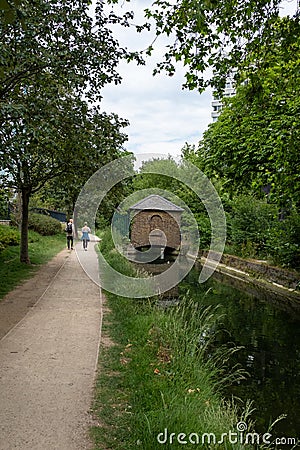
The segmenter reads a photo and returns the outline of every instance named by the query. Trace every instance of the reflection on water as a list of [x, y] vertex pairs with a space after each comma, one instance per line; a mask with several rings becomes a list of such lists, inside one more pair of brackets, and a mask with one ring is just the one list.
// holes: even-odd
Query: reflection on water
[[[220, 312], [225, 314], [216, 337], [216, 345], [226, 342], [232, 342], [244, 348], [235, 354], [231, 365], [238, 363], [247, 370], [250, 376], [239, 384], [229, 388], [225, 394], [229, 396], [233, 395], [244, 400], [253, 399], [256, 410], [253, 414], [257, 430], [262, 433], [266, 432], [270, 424], [280, 415], [287, 414], [287, 418], [277, 423], [273, 434], [282, 437], [299, 437], [300, 423], [300, 310], [287, 303], [274, 304], [274, 299], [268, 300], [263, 292], [260, 299], [230, 286], [215, 280], [210, 280], [204, 285], [198, 285], [198, 272], [194, 271], [190, 273], [180, 286], [180, 292], [182, 296], [189, 290], [189, 296], [199, 300], [204, 305], [221, 305]], [[206, 296], [202, 295], [210, 289]]]

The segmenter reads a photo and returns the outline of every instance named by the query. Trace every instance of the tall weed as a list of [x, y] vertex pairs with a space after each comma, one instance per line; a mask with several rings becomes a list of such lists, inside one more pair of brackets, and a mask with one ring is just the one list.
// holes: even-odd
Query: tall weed
[[[237, 348], [213, 348], [214, 330], [216, 322], [219, 318], [215, 309], [209, 307], [204, 309], [197, 303], [184, 299], [180, 305], [164, 311], [156, 309], [156, 324], [150, 331], [151, 339], [150, 343], [157, 346], [157, 355], [156, 376], [164, 380], [161, 392], [161, 405], [144, 412], [145, 416], [143, 428], [148, 430], [147, 434], [143, 434], [143, 448], [150, 449], [162, 448], [157, 437], [163, 432], [168, 434], [173, 433], [177, 436], [184, 432], [187, 436], [195, 433], [200, 436], [208, 433], [213, 433], [218, 441], [223, 433], [234, 428], [238, 422], [238, 415], [233, 405], [222, 401], [221, 385], [242, 379], [245, 374], [239, 367], [232, 373], [226, 373], [226, 362]], [[163, 448], [180, 448], [180, 444], [168, 439]], [[184, 448], [193, 448], [194, 444], [186, 443]], [[209, 448], [222, 448], [212, 443]]]

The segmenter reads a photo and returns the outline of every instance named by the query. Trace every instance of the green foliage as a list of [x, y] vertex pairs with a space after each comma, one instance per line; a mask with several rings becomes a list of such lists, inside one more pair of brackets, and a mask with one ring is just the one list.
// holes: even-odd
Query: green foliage
[[111, 232], [111, 230], [107, 227], [106, 226], [104, 230], [100, 230], [97, 234], [101, 239], [101, 241], [99, 245], [101, 249], [101, 252], [106, 255], [109, 255], [110, 251], [112, 251], [114, 248], [114, 244]]
[[48, 236], [55, 235], [61, 233], [62, 230], [61, 223], [57, 220], [49, 216], [44, 215], [42, 214], [30, 213], [29, 218], [29, 223], [28, 225], [29, 229], [33, 230], [44, 236]]
[[41, 76], [52, 75], [58, 81], [58, 85], [75, 90], [88, 97], [101, 98], [100, 91], [105, 84], [111, 82], [120, 83], [120, 77], [116, 70], [119, 58], [126, 54], [125, 50], [119, 48], [118, 44], [113, 37], [108, 25], [108, 20], [104, 15], [102, 2], [95, 3], [94, 17], [89, 13], [90, 1], [74, 1], [64, 0], [60, 2], [46, 2], [42, 1], [30, 2], [23, 2], [23, 11], [26, 16], [26, 28], [18, 27], [14, 22], [10, 23], [5, 22], [4, 17], [0, 14], [0, 21], [2, 34], [1, 45], [3, 77], [0, 93], [0, 98], [6, 98], [17, 88], [29, 85]]
[[[261, 61], [262, 54], [260, 47], [271, 40], [272, 32], [272, 25], [278, 16], [280, 0], [229, 0], [225, 2], [214, 0], [205, 0], [200, 2], [196, 0], [178, 0], [174, 1], [156, 0], [151, 6], [145, 10], [147, 18], [154, 20], [156, 30], [156, 38], [162, 34], [167, 41], [166, 52], [163, 59], [159, 64], [155, 72], [166, 71], [171, 77], [175, 72], [177, 62], [181, 62], [186, 68], [186, 80], [185, 87], [202, 91], [210, 84], [220, 91], [224, 88], [226, 77], [232, 70], [236, 70], [237, 75], [242, 70], [247, 70], [247, 74], [251, 74], [253, 66], [248, 64], [247, 57], [251, 52], [257, 52], [257, 60]], [[207, 73], [208, 67], [212, 68], [213, 74], [209, 80]], [[148, 50], [149, 54], [156, 45], [151, 44]], [[293, 37], [292, 30], [288, 37]]]
[[232, 215], [230, 220], [229, 218], [230, 238], [231, 242], [238, 253], [242, 256], [254, 256], [262, 254], [266, 251], [266, 241], [270, 234], [275, 222], [277, 221], [277, 208], [263, 201], [258, 200], [250, 196], [241, 195], [243, 196], [235, 197], [232, 201]]
[[[66, 146], [66, 152], [64, 155], [60, 154], [59, 159], [61, 163], [61, 173], [57, 176], [50, 178], [42, 188], [40, 192], [40, 198], [46, 202], [50, 196], [52, 207], [55, 209], [62, 209], [71, 215], [74, 209], [76, 201], [80, 191], [87, 180], [98, 170], [103, 166], [111, 161], [127, 154], [123, 149], [123, 145], [127, 138], [126, 134], [122, 132], [122, 128], [127, 126], [128, 122], [120, 118], [114, 114], [108, 115], [104, 113], [100, 113], [99, 108], [90, 108], [88, 112], [84, 109], [86, 105], [83, 104], [78, 117], [70, 117], [70, 123], [73, 122], [75, 134], [72, 138], [72, 129], [69, 123], [69, 134], [65, 142]], [[122, 182], [113, 188], [105, 198], [101, 205], [101, 212], [103, 216], [111, 217], [112, 213], [120, 201], [119, 199], [127, 189], [126, 182]], [[79, 119], [82, 125], [78, 127]], [[70, 158], [70, 154], [75, 155]]]
[[[210, 229], [209, 220], [204, 206], [195, 192], [183, 182], [180, 179], [180, 175], [184, 179], [188, 179], [191, 183], [197, 185], [197, 180], [191, 180], [191, 175], [185, 167], [184, 161], [178, 163], [169, 156], [167, 159], [154, 159], [143, 163], [139, 171], [139, 175], [133, 180], [133, 186], [135, 190], [139, 190], [148, 189], [147, 196], [151, 193], [161, 195], [186, 210], [182, 213], [181, 222], [181, 229], [193, 233], [195, 224], [191, 219], [190, 215], [187, 211], [187, 207], [192, 211], [200, 227], [200, 231], [202, 238], [201, 244], [206, 246], [210, 239]], [[146, 195], [142, 192], [136, 192], [137, 201]]]
[[[117, 71], [117, 66], [120, 59], [127, 56], [127, 51], [120, 48], [108, 25], [110, 20], [104, 15], [102, 2], [96, 2], [92, 18], [89, 1], [71, 1], [49, 2], [41, 1], [31, 2], [24, 0], [22, 7], [26, 16], [26, 27], [22, 27], [14, 20], [6, 22], [4, 14], [0, 13], [1, 44], [0, 133], [0, 167], [2, 184], [17, 190], [22, 197], [21, 248], [21, 261], [28, 262], [27, 233], [28, 202], [31, 196], [44, 188], [58, 203], [67, 202], [68, 214], [72, 212], [79, 189], [95, 170], [107, 162], [119, 156], [126, 136], [119, 130], [128, 123], [120, 119], [115, 115], [106, 115], [96, 106], [90, 107], [87, 100], [91, 103], [101, 99], [101, 89], [109, 82], [119, 83], [121, 79]], [[60, 180], [52, 190], [52, 179]]]
[[22, 281], [32, 276], [38, 268], [40, 264], [44, 264], [57, 253], [65, 247], [65, 236], [61, 234], [53, 236], [41, 236], [41, 235], [30, 230], [29, 235], [29, 250], [32, 263], [31, 265], [25, 265], [19, 262], [19, 246], [11, 246], [7, 247], [2, 251], [0, 251], [0, 277], [1, 281], [0, 286], [0, 299]]
[[[112, 267], [117, 271], [130, 277], [135, 277], [138, 272], [137, 270], [126, 257], [120, 254], [115, 246], [115, 243], [112, 236], [110, 227], [107, 227], [103, 230], [98, 232], [97, 234], [101, 238], [101, 242], [99, 243], [99, 247], [102, 253], [107, 261], [110, 265]], [[138, 274], [141, 275], [141, 273]]]
[[198, 226], [200, 238], [200, 247], [201, 249], [205, 249], [209, 248], [211, 240], [211, 225], [210, 220], [207, 214], [203, 213], [200, 212], [195, 214], [196, 219]]
[[11, 246], [15, 246], [19, 245], [20, 241], [20, 234], [18, 229], [13, 227], [2, 225], [0, 225], [0, 251], [3, 251], [6, 247]]
[[266, 242], [266, 246], [270, 255], [275, 263], [286, 267], [290, 267], [295, 269], [300, 270], [300, 215], [294, 209], [285, 219], [277, 222], [274, 226]]
[[[217, 187], [228, 216], [228, 250], [244, 257], [271, 257], [275, 263], [293, 267], [299, 267], [299, 239], [297, 217], [300, 198], [300, 180], [298, 175], [300, 171], [299, 146], [300, 126], [296, 118], [300, 113], [300, 99], [299, 56], [300, 46], [299, 21], [287, 18], [277, 20], [270, 25], [268, 44], [261, 43], [247, 55], [244, 69], [240, 73], [240, 84], [234, 97], [223, 99], [224, 107], [218, 120], [210, 125], [199, 144], [198, 150], [188, 145], [183, 150], [184, 156], [196, 165], [212, 179], [217, 181], [216, 186], [221, 182], [221, 188]], [[285, 220], [277, 221], [281, 210], [285, 211]], [[246, 65], [251, 68], [250, 73]]]
[[228, 181], [231, 192], [254, 192], [258, 197], [262, 195], [262, 189], [270, 190], [269, 199], [284, 208], [290, 203], [300, 203], [300, 187], [298, 173], [300, 172], [299, 147], [300, 128], [299, 121], [294, 119], [300, 115], [300, 65], [298, 55], [300, 50], [299, 23], [286, 19], [277, 22], [270, 28], [271, 39], [266, 46], [261, 46], [261, 60], [256, 62], [256, 53], [248, 54], [248, 63], [252, 68], [253, 73], [249, 77], [247, 72], [243, 73], [244, 84], [239, 87], [235, 96], [225, 101], [225, 107], [217, 121], [211, 124], [200, 142], [197, 154], [199, 166], [210, 176], [218, 176]]
[[109, 226], [110, 222], [110, 218], [106, 217], [101, 214], [98, 214], [96, 218], [96, 228], [100, 230], [102, 230], [108, 226]]
[[4, 219], [4, 220], [8, 219], [8, 196], [7, 196], [5, 191], [0, 189], [0, 219]]
[[[15, 24], [19, 23], [24, 31], [26, 28], [24, 9], [24, 5], [29, 6], [27, 5], [33, 4], [33, 0], [9, 0], [11, 1], [5, 0], [0, 0], [0, 10], [3, 16], [4, 24], [10, 24], [14, 23]], [[0, 72], [0, 80], [2, 75]]]

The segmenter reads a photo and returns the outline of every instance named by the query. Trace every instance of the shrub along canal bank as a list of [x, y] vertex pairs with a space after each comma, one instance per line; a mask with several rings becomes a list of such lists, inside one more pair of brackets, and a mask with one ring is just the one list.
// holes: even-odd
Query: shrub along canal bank
[[[103, 322], [103, 340], [99, 360], [99, 375], [96, 385], [95, 400], [93, 409], [94, 423], [91, 430], [97, 449], [127, 449], [140, 447], [145, 450], [153, 450], [163, 448], [194, 448], [198, 445], [208, 449], [272, 448], [262, 440], [267, 429], [251, 444], [255, 427], [252, 423], [253, 415], [249, 412], [256, 404], [250, 405], [248, 400], [232, 402], [228, 393], [229, 386], [239, 386], [246, 375], [242, 364], [236, 366], [234, 357], [242, 351], [232, 344], [231, 338], [221, 343], [216, 340], [219, 334], [218, 328], [223, 331], [224, 316], [217, 304], [209, 305], [208, 295], [213, 289], [207, 286], [199, 288], [197, 297], [191, 294], [183, 283], [180, 303], [162, 309], [159, 299], [131, 299], [106, 293], [106, 309]], [[134, 268], [113, 249], [110, 233], [102, 234], [101, 250], [113, 268], [129, 275], [134, 275]], [[248, 433], [248, 444], [243, 440]]]

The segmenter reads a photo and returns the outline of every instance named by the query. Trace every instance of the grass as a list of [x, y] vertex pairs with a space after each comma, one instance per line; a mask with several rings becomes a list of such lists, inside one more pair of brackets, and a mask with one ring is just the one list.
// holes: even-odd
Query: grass
[[[196, 433], [200, 435], [213, 432], [219, 439], [222, 433], [234, 429], [239, 420], [237, 410], [233, 405], [222, 400], [220, 388], [226, 377], [228, 383], [233, 375], [224, 374], [218, 364], [220, 353], [211, 359], [205, 357], [206, 344], [200, 350], [198, 338], [213, 318], [208, 311], [202, 317], [202, 326], [198, 331], [187, 325], [182, 316], [191, 307], [188, 303], [180, 308], [165, 312], [145, 301], [132, 301], [107, 294], [111, 312], [106, 316], [104, 332], [110, 335], [115, 345], [102, 350], [100, 354], [100, 373], [96, 387], [96, 398], [94, 406], [94, 413], [100, 426], [94, 426], [91, 431], [98, 449], [129, 449], [139, 447], [145, 450], [154, 450], [163, 447], [156, 438], [165, 430], [177, 436], [181, 433]], [[182, 448], [180, 444], [165, 442], [164, 449]], [[224, 444], [206, 447], [224, 449]], [[223, 349], [222, 353], [224, 357], [228, 356], [228, 350]], [[184, 448], [194, 448], [194, 444], [187, 444]], [[229, 445], [225, 448], [243, 448]]]
[[[250, 405], [246, 405], [240, 410], [231, 402], [225, 402], [222, 397], [222, 386], [242, 377], [243, 373], [238, 370], [232, 373], [226, 373], [225, 364], [231, 354], [237, 350], [223, 347], [212, 350], [210, 334], [218, 317], [218, 311], [209, 308], [203, 309], [199, 303], [192, 302], [187, 298], [182, 300], [180, 305], [162, 309], [156, 299], [132, 299], [119, 297], [110, 293], [106, 293], [108, 311], [104, 316], [103, 333], [106, 338], [110, 338], [112, 344], [101, 348], [99, 359], [99, 375], [96, 385], [93, 411], [95, 423], [90, 430], [97, 450], [115, 450], [139, 448], [146, 450], [185, 448], [195, 448], [195, 443], [189, 442], [182, 444], [177, 439], [181, 432], [196, 439], [208, 433], [213, 433], [218, 441], [223, 433], [236, 432], [237, 423], [243, 420], [247, 422], [249, 432], [252, 426], [250, 420]], [[230, 449], [255, 448], [241, 443], [221, 442], [223, 443], [204, 442], [203, 448], [212, 449]], [[108, 238], [105, 234], [105, 259], [115, 262], [115, 252], [109, 251]], [[122, 260], [122, 268], [126, 271], [125, 262]]]
[[2, 298], [22, 281], [31, 277], [40, 266], [48, 261], [65, 247], [65, 236], [62, 234], [51, 236], [42, 236], [35, 232], [31, 231], [29, 233], [29, 253], [31, 262], [30, 266], [19, 262], [19, 254], [20, 250], [19, 245], [6, 247], [0, 254], [0, 277], [1, 281], [0, 288], [0, 299]]

